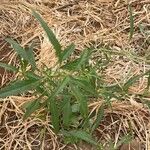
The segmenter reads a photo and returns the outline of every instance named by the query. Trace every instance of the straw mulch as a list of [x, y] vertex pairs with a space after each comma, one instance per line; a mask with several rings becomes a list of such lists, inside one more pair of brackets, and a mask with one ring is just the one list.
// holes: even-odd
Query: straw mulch
[[[94, 0], [50, 0], [0, 0], [0, 61], [17, 65], [17, 60], [11, 47], [4, 40], [7, 36], [17, 40], [23, 46], [27, 45], [34, 41], [35, 45], [35, 52], [38, 65], [40, 69], [42, 62], [49, 66], [53, 66], [53, 64], [56, 60], [54, 52], [46, 37], [38, 23], [32, 16], [29, 8], [32, 8], [38, 11], [50, 26], [63, 46], [66, 46], [72, 42], [76, 44], [76, 53], [77, 55], [86, 47], [92, 46], [96, 48], [104, 48], [121, 53], [126, 56], [114, 56], [111, 63], [105, 71], [106, 79], [107, 83], [124, 83], [131, 77], [147, 70], [150, 69], [149, 63], [150, 39], [150, 0]], [[54, 134], [50, 125], [48, 116], [44, 113], [44, 120], [39, 117], [35, 118], [30, 118], [22, 123], [23, 110], [22, 107], [24, 103], [33, 99], [32, 97], [20, 97], [14, 96], [5, 99], [1, 99], [0, 108], [0, 149], [12, 150], [13, 149], [25, 149], [34, 150], [38, 149], [45, 150], [59, 150], [89, 149], [93, 149], [89, 145], [79, 144], [78, 146], [74, 145], [65, 145], [62, 141], [62, 139]], [[114, 101], [112, 104], [112, 109], [108, 108], [106, 109], [104, 118], [95, 134], [98, 140], [104, 144], [107, 150], [108, 142], [113, 141], [117, 145], [118, 141], [132, 129], [134, 136], [133, 142], [130, 144], [138, 145], [146, 150], [150, 149], [150, 137], [149, 133], [150, 121], [150, 114], [149, 109], [138, 100], [136, 100], [135, 94], [141, 94], [146, 85], [146, 80], [144, 76], [130, 90], [130, 97], [124, 102], [118, 102]], [[2, 86], [17, 76], [7, 72], [0, 68], [0, 80]], [[134, 18], [134, 30], [133, 37], [129, 42], [130, 21], [128, 7], [128, 2], [132, 6]], [[99, 108], [101, 105], [102, 99], [97, 102], [92, 103], [88, 106], [93, 110]], [[128, 145], [121, 145], [120, 150], [127, 149]], [[99, 55], [97, 51], [95, 55]], [[148, 96], [146, 100], [150, 100]]]

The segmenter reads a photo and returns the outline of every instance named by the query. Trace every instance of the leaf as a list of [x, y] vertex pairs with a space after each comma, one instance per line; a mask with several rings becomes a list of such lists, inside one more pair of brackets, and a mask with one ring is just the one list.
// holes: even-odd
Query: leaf
[[48, 100], [49, 102], [49, 108], [51, 115], [51, 121], [54, 128], [55, 133], [58, 133], [60, 129], [60, 124], [59, 111], [57, 106], [56, 101], [55, 99], [50, 97], [50, 100]]
[[28, 57], [29, 64], [30, 63], [32, 67], [33, 72], [36, 68], [36, 64], [33, 50], [33, 45], [32, 43], [26, 52]]
[[102, 105], [99, 109], [96, 120], [95, 121], [93, 124], [91, 131], [93, 132], [99, 125], [101, 120], [103, 119], [104, 115], [104, 106]]
[[23, 59], [28, 61], [28, 57], [26, 51], [15, 41], [13, 39], [7, 38], [6, 41], [8, 42], [12, 45], [14, 49], [21, 58], [23, 58]]
[[62, 112], [63, 110], [63, 123], [65, 127], [69, 127], [71, 119], [72, 114], [72, 110], [70, 102], [70, 98], [66, 97], [64, 97], [64, 101], [65, 105], [64, 103], [62, 110], [63, 108]]
[[61, 46], [57, 39], [56, 38], [53, 32], [48, 26], [47, 24], [38, 13], [33, 10], [32, 9], [33, 16], [38, 20], [42, 27], [45, 31], [47, 35], [49, 40], [53, 46], [55, 50], [56, 54], [57, 58], [58, 56], [59, 61], [61, 61]]
[[117, 149], [123, 144], [127, 144], [131, 142], [133, 138], [134, 137], [130, 134], [126, 134], [128, 135], [124, 135], [117, 144], [115, 148]]
[[40, 99], [37, 99], [29, 103], [28, 101], [28, 105], [26, 107], [26, 111], [24, 115], [23, 120], [27, 119], [28, 117], [38, 109], [41, 107], [39, 100]]
[[88, 82], [88, 79], [84, 78], [86, 79], [77, 79], [72, 77], [71, 80], [75, 85], [77, 85], [82, 88], [86, 91], [90, 93], [90, 94], [97, 95], [97, 92], [96, 92], [94, 87], [92, 86], [90, 82]]
[[75, 45], [73, 43], [71, 44], [62, 52], [62, 56], [60, 57], [62, 57], [61, 61], [65, 60], [72, 54], [75, 49]]
[[74, 86], [71, 84], [70, 84], [72, 92], [72, 93], [78, 101], [80, 106], [80, 111], [82, 115], [84, 118], [87, 117], [88, 112], [88, 108], [87, 101], [86, 97], [82, 95], [82, 92], [81, 94], [80, 89], [75, 86]]
[[[150, 70], [146, 71], [146, 72], [139, 75], [137, 75], [132, 77], [124, 84], [123, 88], [126, 92], [129, 88], [129, 87], [133, 85], [137, 80], [146, 75], [149, 75], [150, 74]], [[149, 81], [148, 80], [148, 82], [149, 82]]]
[[80, 65], [85, 65], [86, 64], [88, 59], [89, 59], [90, 53], [89, 49], [85, 49], [82, 53], [77, 65], [77, 68], [80, 68], [82, 66]]
[[59, 93], [59, 91], [60, 93], [63, 89], [68, 83], [70, 81], [70, 77], [68, 76], [63, 79], [63, 80], [54, 91], [51, 96], [51, 99], [55, 98]]
[[78, 58], [73, 61], [67, 63], [61, 67], [62, 69], [71, 70], [77, 70], [81, 68], [81, 66], [85, 65], [87, 63], [87, 59], [88, 60], [91, 53], [89, 49], [85, 49], [82, 53], [80, 57], [81, 58]]
[[18, 72], [18, 69], [15, 67], [14, 66], [3, 63], [0, 62], [0, 67], [1, 67], [9, 71], [16, 72]]
[[64, 136], [77, 138], [84, 141], [96, 146], [99, 144], [94, 140], [92, 136], [86, 132], [81, 130], [66, 131], [63, 130], [62, 133]]
[[62, 66], [61, 65], [61, 69], [71, 70], [69, 71], [73, 70], [76, 70], [77, 68], [77, 66], [80, 60], [78, 57], [77, 59], [76, 59], [73, 61], [69, 62]]
[[56, 133], [58, 133], [59, 129], [60, 129], [59, 122], [60, 122], [59, 115], [59, 111], [57, 107], [57, 105], [55, 99], [57, 95], [58, 97], [59, 92], [61, 92], [66, 85], [67, 85], [70, 80], [70, 79], [68, 76], [63, 79], [63, 80], [59, 85], [49, 97], [48, 102], [49, 111], [51, 112], [51, 118], [52, 124]]
[[42, 76], [40, 76], [31, 71], [27, 71], [26, 73], [25, 71], [25, 75], [28, 79], [33, 80], [40, 80], [41, 79], [42, 81]]
[[122, 92], [122, 87], [119, 86], [121, 85], [115, 84], [111, 84], [113, 85], [103, 86], [104, 89], [106, 89], [106, 91], [119, 92], [117, 93]]
[[29, 90], [34, 89], [40, 84], [40, 80], [21, 80], [16, 81], [5, 87], [1, 89], [0, 90], [0, 98], [1, 98], [5, 97], [19, 94], [25, 92]]
[[134, 19], [132, 11], [132, 8], [129, 4], [128, 7], [130, 18], [130, 33], [129, 40], [131, 40], [133, 36], [134, 30]]

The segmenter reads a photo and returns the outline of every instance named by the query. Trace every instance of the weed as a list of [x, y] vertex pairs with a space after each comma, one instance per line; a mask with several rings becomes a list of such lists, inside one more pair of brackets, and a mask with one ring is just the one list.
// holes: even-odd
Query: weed
[[[15, 41], [11, 39], [6, 39], [7, 42], [11, 44], [18, 55], [19, 56], [20, 64], [18, 68], [4, 63], [0, 63], [0, 66], [10, 71], [17, 72], [21, 73], [21, 77], [5, 87], [0, 90], [0, 96], [1, 98], [13, 95], [17, 95], [32, 90], [32, 94], [36, 96], [36, 99], [31, 102], [26, 104], [26, 111], [24, 115], [24, 119], [27, 119], [33, 113], [42, 108], [45, 108], [49, 114], [51, 123], [55, 132], [56, 133], [60, 133], [64, 136], [67, 143], [74, 143], [83, 140], [94, 145], [99, 146], [95, 140], [93, 139], [91, 135], [96, 128], [98, 127], [99, 123], [103, 118], [104, 112], [104, 108], [107, 104], [111, 105], [111, 99], [114, 98], [121, 99], [122, 96], [125, 95], [131, 85], [138, 79], [142, 76], [150, 73], [148, 72], [139, 76], [134, 77], [130, 79], [121, 87], [117, 85], [112, 85], [108, 86], [97, 72], [102, 72], [97, 70], [104, 67], [98, 67], [104, 65], [108, 59], [105, 53], [106, 58], [104, 62], [102, 61], [96, 61], [95, 65], [90, 64], [91, 54], [92, 56], [93, 49], [88, 48], [84, 50], [79, 57], [73, 60], [70, 60], [70, 56], [71, 56], [75, 49], [75, 45], [71, 44], [63, 50], [61, 45], [50, 28], [49, 28], [44, 20], [40, 16], [40, 15], [33, 11], [33, 16], [38, 20], [45, 31], [56, 53], [57, 61], [54, 68], [48, 68], [44, 63], [43, 69], [39, 70], [36, 65], [33, 51], [33, 47], [32, 43], [26, 50], [22, 47]], [[89, 111], [88, 105], [90, 98], [97, 98], [102, 97], [106, 102], [99, 108], [99, 112], [91, 115]]]

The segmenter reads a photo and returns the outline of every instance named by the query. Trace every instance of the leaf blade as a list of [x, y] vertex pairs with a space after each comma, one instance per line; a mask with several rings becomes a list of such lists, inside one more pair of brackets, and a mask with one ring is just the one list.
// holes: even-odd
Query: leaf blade
[[20, 80], [16, 81], [13, 83], [1, 89], [0, 90], [0, 98], [4, 98], [5, 97], [19, 94], [25, 92], [34, 88], [39, 85], [40, 81], [38, 80]]
[[30, 62], [33, 72], [36, 68], [36, 64], [34, 55], [33, 48], [33, 46], [35, 45], [31, 44], [28, 49], [26, 53], [27, 53], [29, 64]]
[[9, 71], [16, 72], [18, 72], [18, 69], [15, 67], [11, 65], [9, 65], [5, 63], [0, 62], [0, 67], [1, 67]]
[[62, 131], [62, 134], [65, 136], [69, 136], [67, 137], [72, 136], [75, 138], [78, 138], [79, 139], [87, 142], [93, 145], [97, 146], [98, 144], [94, 139], [93, 141], [93, 137], [91, 135], [84, 131], [80, 130], [74, 130], [70, 131]]
[[70, 98], [66, 97], [63, 98], [65, 98], [64, 101], [65, 104], [63, 106], [63, 111], [62, 109], [63, 115], [63, 123], [65, 127], [69, 127], [71, 119], [72, 114], [72, 110], [70, 102]]
[[62, 57], [61, 61], [65, 60], [72, 54], [75, 49], [75, 45], [73, 43], [69, 45], [62, 53]]
[[40, 108], [40, 104], [39, 99], [37, 99], [33, 101], [27, 106], [26, 111], [23, 117], [23, 120], [27, 119], [28, 117], [38, 109]]
[[60, 125], [59, 112], [55, 99], [50, 98], [50, 100], [48, 100], [49, 102], [48, 106], [49, 104], [49, 108], [51, 115], [51, 121], [54, 128], [55, 133], [58, 133], [60, 129]]
[[80, 111], [83, 117], [86, 118], [88, 113], [88, 109], [87, 100], [85, 96], [82, 96], [82, 94], [79, 89], [80, 88], [76, 88], [78, 87], [71, 85], [73, 84], [70, 84], [72, 92], [72, 93], [79, 103], [80, 107]]
[[49, 40], [53, 46], [55, 50], [56, 54], [56, 55], [58, 58], [60, 62], [61, 58], [61, 46], [53, 32], [48, 26], [47, 24], [38, 13], [33, 10], [32, 11], [33, 16], [37, 19], [44, 30], [45, 31], [47, 35]]
[[70, 77], [68, 76], [63, 79], [63, 80], [57, 87], [54, 91], [52, 95], [51, 94], [51, 99], [52, 99], [56, 96], [57, 96], [58, 93], [62, 90], [63, 90], [63, 88], [67, 85], [70, 80]]
[[23, 59], [28, 61], [28, 57], [25, 50], [15, 41], [13, 39], [7, 38], [6, 41], [11, 44], [14, 49], [21, 58], [23, 58]]
[[92, 132], [98, 127], [100, 122], [102, 119], [104, 115], [104, 108], [103, 103], [102, 105], [99, 109], [96, 120], [95, 121], [93, 124], [91, 131]]

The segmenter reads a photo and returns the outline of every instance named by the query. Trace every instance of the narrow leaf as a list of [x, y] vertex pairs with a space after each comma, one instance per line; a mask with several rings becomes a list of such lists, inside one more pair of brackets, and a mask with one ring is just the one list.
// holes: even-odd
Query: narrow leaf
[[61, 83], [59, 85], [54, 91], [51, 96], [51, 99], [55, 98], [59, 93], [60, 92], [61, 92], [66, 85], [67, 85], [70, 80], [70, 77], [68, 76], [66, 77], [65, 77]]
[[75, 49], [75, 45], [73, 44], [70, 45], [63, 51], [62, 56], [62, 60], [61, 61], [65, 60], [72, 54]]
[[39, 99], [37, 99], [35, 100], [30, 103], [29, 102], [26, 108], [26, 111], [24, 115], [23, 120], [27, 119], [28, 117], [38, 109], [40, 108], [40, 104]]
[[3, 63], [0, 62], [0, 67], [1, 67], [9, 71], [16, 72], [19, 70], [15, 67], [14, 66]]
[[5, 87], [1, 89], [0, 90], [0, 98], [1, 98], [14, 95], [20, 94], [29, 90], [37, 88], [35, 87], [38, 86], [40, 82], [39, 80], [19, 80], [17, 81], [16, 81]]
[[90, 84], [92, 83], [88, 82], [88, 79], [79, 79], [71, 78], [73, 83], [84, 89], [86, 91], [94, 95], [98, 94], [97, 93], [95, 90], [95, 88]]
[[6, 41], [8, 42], [12, 45], [14, 49], [21, 58], [23, 58], [23, 59], [28, 61], [28, 57], [26, 51], [15, 41], [13, 39], [7, 38]]
[[92, 132], [99, 126], [100, 122], [103, 118], [104, 114], [104, 106], [102, 105], [99, 109], [95, 122], [93, 124], [91, 132], [92, 130]]
[[71, 70], [77, 70], [81, 68], [81, 66], [85, 65], [87, 62], [91, 53], [89, 49], [85, 49], [82, 53], [80, 57], [80, 58], [75, 59], [75, 60], [68, 63], [67, 63], [61, 67], [62, 69]]
[[127, 144], [131, 142], [133, 138], [131, 134], [127, 134], [126, 136], [125, 134], [117, 144], [115, 148], [117, 149], [123, 144]]
[[72, 92], [72, 93], [78, 101], [80, 106], [80, 111], [82, 115], [85, 119], [86, 116], [87, 118], [88, 110], [87, 100], [85, 96], [83, 96], [80, 90], [80, 89], [75, 86], [74, 86], [71, 84], [70, 84]]
[[78, 68], [82, 67], [81, 66], [81, 65], [85, 65], [86, 64], [88, 59], [89, 59], [90, 53], [89, 49], [85, 49], [81, 55], [81, 56], [78, 62], [77, 67]]
[[51, 118], [52, 124], [56, 133], [58, 133], [59, 129], [60, 129], [59, 122], [60, 122], [59, 115], [59, 111], [57, 107], [57, 105], [55, 99], [56, 97], [63, 89], [68, 83], [70, 79], [69, 77], [65, 77], [64, 79], [54, 91], [52, 94], [52, 95], [49, 96], [48, 103], [49, 110], [51, 114]]
[[53, 32], [48, 26], [47, 24], [38, 13], [33, 10], [32, 12], [34, 17], [39, 21], [42, 27], [45, 31], [47, 35], [49, 40], [53, 46], [56, 52], [56, 56], [57, 56], [60, 62], [61, 58], [61, 46], [57, 39], [56, 38]]
[[137, 75], [132, 77], [125, 83], [123, 87], [124, 91], [127, 91], [129, 88], [131, 86], [139, 79], [147, 73], [143, 73], [145, 74]]
[[72, 110], [70, 102], [70, 98], [66, 97], [64, 97], [64, 102], [65, 104], [63, 106], [63, 123], [65, 127], [69, 127], [71, 119], [72, 114]]
[[82, 131], [78, 130], [74, 130], [72, 131], [68, 131], [70, 132], [64, 131], [62, 131], [62, 133], [64, 136], [71, 137], [71, 136], [75, 138], [77, 138], [84, 141], [96, 146], [99, 144], [94, 140], [92, 136], [86, 132], [81, 130]]
[[25, 75], [28, 79], [33, 80], [40, 80], [41, 79], [42, 81], [42, 76], [40, 76], [31, 71], [27, 71], [26, 73], [25, 71]]
[[59, 112], [55, 99], [49, 98], [51, 99], [47, 101], [49, 101], [49, 108], [51, 115], [51, 121], [54, 128], [55, 133], [58, 133], [60, 129], [60, 123]]
[[77, 59], [76, 59], [73, 61], [69, 62], [62, 66], [61, 65], [61, 69], [70, 70], [71, 71], [72, 70], [76, 70], [77, 68], [77, 66], [80, 60], [78, 57]]
[[36, 68], [36, 64], [34, 54], [33, 48], [33, 44], [31, 44], [26, 53], [27, 53], [29, 63], [30, 63], [33, 70], [33, 72]]

